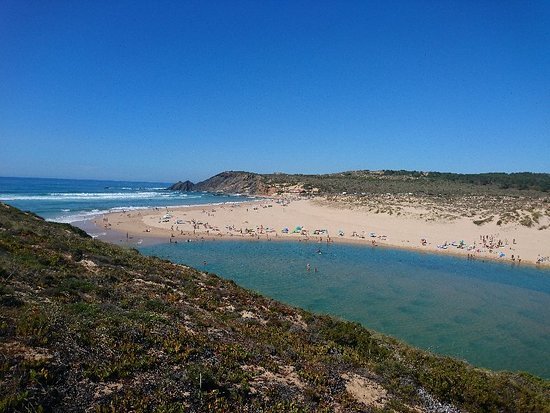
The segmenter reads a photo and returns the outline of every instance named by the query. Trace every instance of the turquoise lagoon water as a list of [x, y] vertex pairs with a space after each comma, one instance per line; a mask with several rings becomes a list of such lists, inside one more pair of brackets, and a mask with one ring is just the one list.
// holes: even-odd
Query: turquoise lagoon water
[[[216, 273], [245, 287], [286, 303], [319, 313], [326, 313], [362, 323], [366, 327], [391, 335], [418, 347], [464, 359], [475, 365], [496, 370], [525, 371], [550, 379], [550, 271], [527, 266], [521, 267], [489, 262], [471, 261], [454, 257], [364, 246], [335, 245], [295, 242], [204, 241], [141, 247], [142, 252]], [[305, 269], [309, 262], [311, 271]]]

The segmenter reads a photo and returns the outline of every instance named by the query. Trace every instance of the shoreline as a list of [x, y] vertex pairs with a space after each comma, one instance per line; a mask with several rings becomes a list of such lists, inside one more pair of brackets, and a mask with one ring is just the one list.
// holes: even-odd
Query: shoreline
[[[451, 231], [458, 225], [451, 223], [437, 223], [435, 229], [425, 230], [430, 224], [405, 218], [377, 216], [344, 208], [340, 205], [331, 206], [317, 205], [315, 200], [300, 200], [286, 201], [276, 198], [263, 198], [258, 200], [229, 204], [209, 204], [197, 206], [152, 208], [136, 211], [127, 211], [105, 214], [83, 225], [86, 232], [90, 233], [90, 229], [95, 228], [94, 233], [104, 233], [97, 238], [119, 245], [145, 245], [215, 240], [224, 241], [284, 241], [307, 242], [313, 244], [326, 244], [327, 238], [332, 243], [406, 250], [421, 253], [432, 253], [440, 255], [448, 255], [481, 261], [486, 260], [516, 266], [528, 265], [536, 268], [550, 269], [550, 261], [536, 263], [531, 245], [550, 245], [550, 236], [531, 232], [544, 238], [542, 242], [537, 238], [530, 245], [522, 246], [507, 242], [500, 247], [487, 250], [483, 247], [457, 248], [457, 243], [445, 242], [445, 249], [433, 238], [434, 234], [441, 235], [443, 239], [459, 239]], [[312, 229], [292, 234], [289, 228], [286, 234], [281, 233], [281, 219], [299, 222], [308, 220], [308, 228], [314, 228], [311, 222], [319, 222], [332, 228], [323, 233], [311, 234]], [[379, 236], [373, 233], [368, 237], [365, 229], [361, 233], [354, 231], [349, 235], [350, 214], [355, 218], [384, 221], [382, 225], [370, 224], [373, 228], [382, 229]], [[505, 235], [524, 237], [527, 230], [520, 228]], [[414, 230], [418, 232], [416, 245], [408, 238]], [[334, 226], [348, 227], [336, 236], [328, 234], [338, 233]], [[523, 258], [519, 262], [511, 259], [512, 255]], [[489, 228], [474, 228], [481, 234]], [[420, 233], [430, 233], [428, 241]], [[499, 258], [498, 253], [506, 255]], [[421, 245], [421, 238], [426, 242]], [[544, 244], [547, 237], [549, 242]]]
[[[453, 251], [444, 252], [444, 251], [422, 249], [418, 247], [395, 246], [390, 244], [379, 244], [373, 246], [363, 242], [346, 239], [331, 242], [331, 245], [339, 245], [354, 246], [362, 248], [376, 248], [406, 251], [421, 254], [431, 254], [439, 256], [445, 256], [484, 263], [488, 262], [515, 267], [528, 267], [550, 272], [550, 265], [540, 264], [524, 261], [520, 263], [505, 260], [493, 257], [480, 256], [469, 258], [464, 254]], [[189, 241], [180, 239], [173, 242], [174, 245], [181, 244], [201, 242], [247, 242], [254, 243], [277, 242], [302, 242], [306, 244], [317, 245], [321, 243], [314, 241], [296, 238], [286, 238], [280, 237], [267, 239], [263, 238], [258, 239], [243, 237], [227, 237], [203, 236], [188, 234]], [[112, 229], [109, 239], [97, 237], [97, 239], [120, 246], [131, 248], [170, 244], [166, 239], [155, 235], [146, 236], [138, 241], [144, 242], [135, 242], [132, 236], [129, 241], [124, 240], [125, 234]], [[321, 245], [328, 245], [325, 242]]]

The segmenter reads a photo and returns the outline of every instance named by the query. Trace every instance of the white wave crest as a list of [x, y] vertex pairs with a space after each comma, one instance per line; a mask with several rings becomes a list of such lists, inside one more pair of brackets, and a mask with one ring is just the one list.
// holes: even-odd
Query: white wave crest
[[[125, 200], [148, 199], [176, 199], [184, 196], [174, 192], [142, 191], [132, 193], [118, 192], [108, 193], [110, 192], [92, 193], [52, 193], [41, 195], [24, 195], [0, 194], [0, 201], [58, 201], [63, 202], [67, 201], [92, 200]], [[200, 195], [192, 197], [185, 194], [185, 198], [200, 198]]]
[[[169, 205], [147, 206], [120, 206], [102, 210], [96, 209], [89, 211], [82, 211], [75, 213], [46, 219], [49, 221], [61, 223], [71, 223], [91, 220], [102, 215], [112, 213], [119, 213], [137, 210], [149, 210], [157, 208], [160, 209], [168, 208], [172, 209], [179, 208], [206, 207], [237, 204], [248, 201], [245, 199], [237, 201], [232, 201], [218, 202], [194, 204]], [[200, 195], [194, 198], [201, 198]]]

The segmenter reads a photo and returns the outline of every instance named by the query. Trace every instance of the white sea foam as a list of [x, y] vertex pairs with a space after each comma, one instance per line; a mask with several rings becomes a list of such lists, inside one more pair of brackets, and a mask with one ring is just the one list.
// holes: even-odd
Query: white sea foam
[[112, 212], [109, 210], [105, 210], [101, 211], [96, 209], [91, 211], [82, 211], [74, 214], [66, 215], [60, 215], [62, 216], [48, 218], [47, 221], [62, 223], [72, 223], [82, 221], [90, 220], [102, 214]]
[[52, 193], [41, 195], [24, 195], [0, 194], [0, 201], [57, 201], [61, 202], [70, 201], [101, 200], [124, 200], [147, 199], [153, 199], [157, 198], [164, 199], [175, 199], [183, 197], [187, 199], [200, 198], [203, 196], [199, 195], [191, 196], [187, 194], [182, 194], [171, 192], [142, 191], [131, 193], [122, 192], [80, 193]]
[[[94, 209], [90, 211], [81, 211], [76, 213], [63, 215], [56, 217], [46, 219], [49, 221], [61, 223], [71, 223], [91, 220], [102, 215], [110, 213], [118, 213], [139, 210], [173, 208], [180, 208], [201, 207], [206, 208], [214, 206], [238, 204], [247, 201], [244, 199], [241, 201], [232, 201], [209, 203], [194, 204], [172, 205], [144, 206], [120, 206], [107, 209]], [[202, 197], [194, 197], [198, 199]]]
[[91, 220], [99, 216], [110, 213], [117, 213], [136, 210], [142, 210], [147, 209], [152, 207], [144, 206], [128, 206], [124, 207], [112, 207], [114, 208], [99, 210], [101, 209], [93, 209], [90, 211], [79, 211], [78, 213], [63, 215], [56, 217], [46, 219], [49, 221], [61, 223], [73, 223], [75, 222]]

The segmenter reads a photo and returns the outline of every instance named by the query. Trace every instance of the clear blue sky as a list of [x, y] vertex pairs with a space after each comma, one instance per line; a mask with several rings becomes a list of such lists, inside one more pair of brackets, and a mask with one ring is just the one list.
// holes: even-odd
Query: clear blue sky
[[317, 173], [357, 169], [406, 169], [462, 172], [511, 171], [550, 172], [550, 1], [541, 1], [267, 1], [38, 1], [2, 0], [0, 4], [0, 176], [100, 178], [172, 181], [182, 179], [200, 180], [223, 170], [275, 171]]

